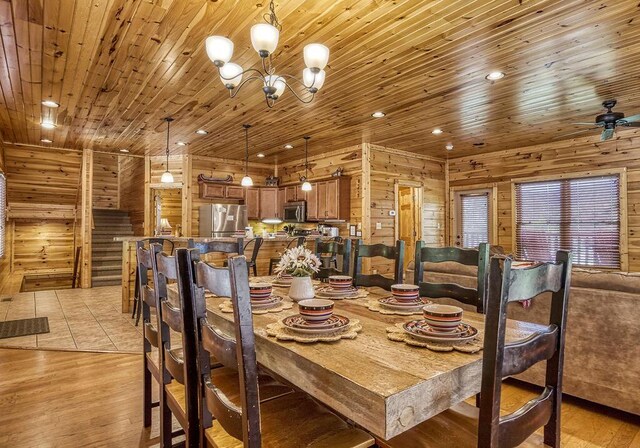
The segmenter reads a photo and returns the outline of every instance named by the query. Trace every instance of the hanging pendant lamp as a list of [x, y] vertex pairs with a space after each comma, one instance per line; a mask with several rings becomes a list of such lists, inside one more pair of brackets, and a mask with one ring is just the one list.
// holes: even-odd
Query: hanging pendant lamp
[[309, 136], [304, 136], [305, 142], [305, 174], [303, 183], [301, 187], [302, 191], [310, 191], [312, 190], [312, 186], [310, 182], [308, 180], [308, 142], [311, 137]]
[[249, 148], [248, 133], [248, 129], [252, 126], [248, 124], [244, 124], [243, 127], [245, 131], [245, 175], [241, 181], [241, 186], [245, 187], [249, 187], [253, 186], [253, 182], [252, 178], [248, 174], [248, 152]]
[[174, 181], [173, 176], [169, 170], [169, 150], [170, 128], [170, 123], [174, 120], [170, 116], [164, 119], [167, 123], [167, 129], [166, 152], [166, 171], [162, 174], [161, 179], [161, 183], [173, 183]]

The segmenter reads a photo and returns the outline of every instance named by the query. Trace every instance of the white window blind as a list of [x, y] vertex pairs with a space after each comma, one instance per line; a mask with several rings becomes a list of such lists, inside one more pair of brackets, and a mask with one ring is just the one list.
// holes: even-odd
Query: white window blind
[[0, 173], [0, 257], [4, 257], [5, 253], [6, 213], [6, 178], [4, 174]]
[[560, 249], [572, 250], [574, 263], [578, 265], [612, 268], [620, 268], [620, 177], [616, 175], [516, 184], [516, 256], [520, 259], [540, 261], [554, 261], [556, 251]]
[[461, 221], [462, 245], [466, 248], [476, 247], [481, 243], [488, 242], [489, 236], [489, 197], [488, 193], [482, 193], [480, 194], [464, 194], [460, 195], [460, 201], [461, 213], [460, 217]]

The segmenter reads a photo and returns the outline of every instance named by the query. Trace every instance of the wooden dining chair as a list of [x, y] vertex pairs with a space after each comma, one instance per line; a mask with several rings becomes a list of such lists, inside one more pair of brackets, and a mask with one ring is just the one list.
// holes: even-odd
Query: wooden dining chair
[[[312, 446], [343, 448], [369, 447], [374, 444], [373, 438], [362, 431], [351, 427], [335, 415], [319, 405], [307, 395], [301, 392], [294, 392], [265, 399], [265, 391], [259, 379], [251, 305], [249, 295], [249, 285], [245, 257], [241, 256], [230, 259], [229, 274], [234, 321], [232, 335], [208, 323], [204, 290], [215, 290], [223, 280], [220, 270], [198, 260], [197, 252], [181, 249], [177, 253], [181, 285], [180, 289], [185, 311], [190, 308], [193, 317], [191, 334], [202, 356], [212, 353], [232, 372], [239, 387], [235, 390], [227, 389], [221, 379], [203, 363], [193, 362], [187, 357], [184, 362], [192, 366], [195, 378], [200, 382], [196, 392], [201, 399], [201, 424], [204, 429], [202, 446], [224, 447], [241, 446], [252, 448], [293, 448]], [[193, 385], [189, 378], [186, 385]]]
[[[416, 241], [415, 251], [414, 283], [420, 287], [420, 296], [430, 298], [449, 298], [461, 303], [474, 306], [478, 313], [483, 313], [487, 293], [490, 256], [490, 247], [488, 243], [481, 243], [478, 249], [463, 249], [455, 247], [425, 247], [424, 241]], [[464, 265], [477, 266], [477, 288], [464, 287], [457, 284], [424, 281], [424, 263], [441, 263], [443, 262], [453, 262]], [[427, 272], [427, 281], [430, 276]]]
[[[257, 277], [257, 258], [261, 247], [264, 241], [263, 237], [257, 237], [250, 240], [245, 244], [244, 249], [245, 250], [249, 245], [253, 243], [253, 247], [250, 259], [247, 262], [247, 267], [249, 271], [253, 271], [253, 275]], [[238, 255], [243, 255], [244, 251], [240, 254]]]
[[[530, 267], [513, 269], [511, 258], [505, 258], [502, 271], [500, 267], [500, 258], [492, 257], [490, 265], [490, 283], [486, 312], [480, 409], [463, 402], [388, 441], [379, 441], [380, 447], [470, 447], [489, 448], [534, 447], [548, 446], [553, 448], [560, 447], [560, 425], [563, 365], [572, 258], [568, 251], [557, 251], [555, 262], [545, 263]], [[523, 340], [505, 342], [508, 303], [527, 299], [544, 300], [540, 295], [551, 292], [551, 311], [548, 325]], [[541, 394], [507, 415], [500, 414], [502, 379], [516, 375], [543, 361], [547, 362], [544, 388]], [[535, 431], [544, 426], [543, 437]]]
[[[302, 236], [293, 239], [286, 245], [285, 250], [290, 248], [295, 241], [297, 247], [304, 246], [306, 243], [306, 237]], [[268, 270], [269, 275], [273, 275], [273, 269], [277, 266], [281, 259], [281, 257], [271, 257], [269, 261], [269, 272]]]
[[[315, 278], [320, 279], [328, 279], [329, 276], [334, 275], [350, 275], [351, 245], [351, 240], [348, 239], [343, 242], [338, 242], [334, 240], [330, 241], [324, 241], [320, 238], [315, 239], [315, 245], [314, 252], [319, 259], [324, 254], [330, 254], [331, 258], [329, 261], [328, 266], [324, 266], [315, 274]], [[341, 255], [342, 269], [337, 269], [337, 257]], [[332, 267], [331, 265], [334, 260], [336, 260], [336, 264]]]
[[[354, 286], [361, 286], [370, 287], [375, 286], [391, 291], [391, 285], [403, 282], [403, 271], [405, 244], [403, 240], [397, 240], [395, 246], [389, 246], [382, 244], [365, 245], [359, 238], [355, 243], [354, 254]], [[375, 257], [382, 257], [387, 259], [394, 260], [394, 277], [390, 278], [377, 274], [362, 274], [362, 268], [363, 258], [372, 258]]]

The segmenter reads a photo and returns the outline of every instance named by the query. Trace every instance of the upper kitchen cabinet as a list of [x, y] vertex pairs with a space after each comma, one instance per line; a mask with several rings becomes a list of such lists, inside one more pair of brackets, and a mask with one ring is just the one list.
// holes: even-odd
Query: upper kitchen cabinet
[[263, 188], [258, 189], [260, 201], [259, 212], [260, 219], [273, 218], [281, 218], [282, 212], [278, 208], [278, 188]]
[[312, 191], [306, 193], [307, 209], [307, 220], [312, 221], [335, 220], [345, 220], [349, 219], [350, 209], [350, 177], [338, 177], [328, 180], [312, 183]]

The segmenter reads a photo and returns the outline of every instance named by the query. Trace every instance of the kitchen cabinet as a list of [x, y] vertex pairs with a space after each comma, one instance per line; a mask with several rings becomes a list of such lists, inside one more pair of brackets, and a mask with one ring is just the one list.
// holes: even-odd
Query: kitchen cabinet
[[286, 200], [286, 188], [279, 188], [278, 191], [277, 207], [276, 211], [277, 215], [278, 218], [283, 219], [284, 217], [284, 205], [287, 201]]
[[238, 186], [226, 186], [225, 191], [225, 197], [228, 199], [244, 199], [245, 189], [244, 187]]
[[318, 192], [317, 183], [312, 183], [312, 191], [305, 192], [306, 200], [306, 221], [315, 221], [319, 219], [318, 210]]
[[[339, 192], [340, 182], [337, 180], [332, 180], [325, 183], [326, 190], [325, 192], [326, 196], [325, 219], [339, 219], [340, 217], [339, 209], [341, 200], [346, 200], [345, 198], [341, 198]], [[348, 219], [345, 216], [344, 219]]]
[[199, 187], [200, 197], [203, 199], [227, 199], [240, 200], [244, 199], [245, 190], [242, 186], [209, 183], [201, 182]]
[[259, 219], [271, 218], [275, 218], [279, 217], [278, 208], [278, 188], [259, 188]]
[[284, 190], [285, 202], [294, 202], [302, 199], [297, 199], [296, 191], [298, 187], [296, 186], [286, 186], [288, 187], [284, 187]]
[[246, 205], [247, 219], [257, 220], [260, 219], [260, 189], [254, 188], [247, 188], [246, 191], [245, 203]]
[[314, 221], [321, 221], [331, 219], [348, 220], [350, 212], [350, 177], [338, 177], [328, 180], [312, 183], [312, 191], [306, 193], [307, 207], [307, 220]]

